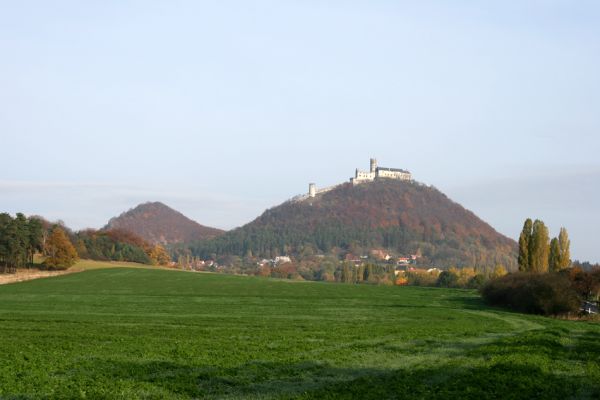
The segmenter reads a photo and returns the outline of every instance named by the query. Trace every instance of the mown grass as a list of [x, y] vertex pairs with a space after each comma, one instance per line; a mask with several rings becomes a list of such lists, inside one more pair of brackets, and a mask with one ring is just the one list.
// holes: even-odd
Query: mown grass
[[91, 270], [80, 273], [0, 287], [0, 398], [120, 398], [124, 399], [201, 398], [428, 398], [600, 398], [600, 328], [599, 324], [556, 320], [485, 308], [474, 291], [430, 288], [359, 286], [143, 269], [117, 268]]
[[[147, 268], [160, 269], [164, 267], [153, 266], [149, 265], [131, 262], [119, 261], [99, 261], [88, 259], [79, 259], [70, 269], [75, 271], [84, 270], [98, 269], [113, 268], [123, 267], [130, 268]], [[36, 254], [34, 257], [34, 266], [37, 268], [44, 269], [43, 262], [46, 258], [40, 254]]]
[[131, 268], [140, 268], [161, 269], [165, 269], [164, 267], [154, 266], [143, 264], [131, 262], [119, 261], [99, 261], [87, 259], [79, 259], [71, 268], [75, 270], [91, 270], [95, 269], [116, 268], [120, 267]]

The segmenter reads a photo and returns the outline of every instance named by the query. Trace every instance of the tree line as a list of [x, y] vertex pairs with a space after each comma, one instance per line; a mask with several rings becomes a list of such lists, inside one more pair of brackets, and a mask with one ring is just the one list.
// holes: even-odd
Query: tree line
[[15, 272], [17, 269], [33, 265], [33, 258], [35, 253], [42, 250], [43, 246], [43, 231], [41, 221], [35, 218], [27, 218], [21, 213], [17, 213], [14, 218], [7, 213], [0, 213], [0, 272]]
[[570, 256], [570, 242], [566, 228], [562, 227], [558, 236], [550, 240], [549, 231], [543, 221], [537, 219], [533, 222], [529, 217], [525, 222], [519, 238], [519, 248], [518, 259], [519, 271], [526, 272], [534, 272], [539, 273], [559, 271], [569, 267], [571, 263]]
[[130, 232], [118, 230], [99, 231], [89, 230], [74, 232], [59, 223], [51, 223], [40, 217], [27, 217], [21, 213], [17, 213], [13, 219], [9, 213], [0, 213], [0, 273], [14, 273], [20, 268], [31, 268], [34, 264], [34, 254], [39, 253], [43, 259], [42, 267], [50, 269], [65, 269], [71, 267], [80, 257], [88, 259], [103, 261], [124, 261], [155, 265], [166, 265], [172, 260], [164, 247], [158, 244], [152, 245]]
[[120, 261], [133, 262], [152, 265], [166, 265], [171, 261], [171, 257], [163, 246], [159, 244], [151, 244], [132, 232], [120, 229], [101, 230], [85, 229], [74, 234], [73, 240], [79, 254], [83, 258], [101, 261]]
[[582, 269], [580, 263], [573, 263], [570, 259], [570, 242], [567, 231], [564, 227], [560, 229], [558, 237], [550, 239], [548, 229], [542, 221], [527, 219], [520, 234], [518, 258], [519, 272], [510, 274], [490, 281], [481, 290], [483, 299], [489, 304], [503, 306], [517, 311], [549, 315], [566, 314], [574, 315], [580, 312], [582, 305], [586, 302], [597, 302], [600, 295], [600, 268], [591, 267], [587, 270]]
[[14, 218], [7, 213], [1, 213], [0, 218], [0, 272], [7, 273], [14, 273], [20, 268], [31, 268], [34, 264], [34, 254], [41, 253], [45, 258], [43, 265], [50, 269], [61, 269], [71, 267], [78, 258], [76, 251], [65, 231], [58, 225], [51, 226], [48, 222], [38, 217], [26, 217], [21, 213], [17, 213]]

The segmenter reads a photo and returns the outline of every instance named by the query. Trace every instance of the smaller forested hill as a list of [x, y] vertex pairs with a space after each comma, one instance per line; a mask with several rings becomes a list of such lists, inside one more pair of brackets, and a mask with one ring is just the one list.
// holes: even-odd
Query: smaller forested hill
[[224, 233], [222, 230], [201, 225], [185, 216], [179, 212], [159, 202], [149, 202], [140, 205], [110, 220], [108, 224], [102, 229], [107, 230], [122, 230], [132, 232], [148, 242], [166, 244], [196, 241], [213, 238]]
[[390, 180], [381, 180], [354, 186], [347, 183], [314, 198], [296, 202], [290, 201], [268, 210], [252, 222], [212, 240], [198, 243], [191, 249], [196, 255], [206, 257], [225, 254], [262, 256], [267, 257], [279, 254], [298, 254], [309, 249], [314, 252], [327, 252], [336, 248], [348, 249], [359, 248], [363, 251], [370, 248], [384, 248], [399, 254], [421, 253], [423, 261], [438, 266], [488, 266], [500, 263], [514, 269], [516, 261], [516, 243], [495, 231], [492, 227], [436, 189], [419, 183]]

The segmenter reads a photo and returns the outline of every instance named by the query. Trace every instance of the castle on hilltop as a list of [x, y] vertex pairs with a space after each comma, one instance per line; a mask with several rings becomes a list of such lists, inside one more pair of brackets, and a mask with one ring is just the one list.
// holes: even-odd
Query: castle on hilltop
[[[354, 178], [350, 178], [350, 182], [354, 185], [379, 179], [392, 179], [406, 181], [411, 181], [412, 177], [410, 172], [402, 169], [379, 167], [377, 165], [377, 160], [374, 158], [370, 158], [370, 172], [360, 171], [357, 167]], [[329, 191], [340, 185], [331, 186], [326, 188], [318, 189], [317, 188], [315, 183], [309, 183], [309, 189], [308, 194], [298, 196], [293, 199], [295, 201], [300, 201], [309, 198], [314, 198], [318, 194]]]
[[377, 160], [374, 158], [370, 158], [370, 172], [361, 171], [357, 168], [355, 172], [355, 176], [352, 178], [350, 178], [350, 182], [354, 185], [361, 183], [383, 178], [400, 180], [407, 181], [411, 181], [412, 177], [410, 172], [402, 169], [379, 167], [377, 165]]

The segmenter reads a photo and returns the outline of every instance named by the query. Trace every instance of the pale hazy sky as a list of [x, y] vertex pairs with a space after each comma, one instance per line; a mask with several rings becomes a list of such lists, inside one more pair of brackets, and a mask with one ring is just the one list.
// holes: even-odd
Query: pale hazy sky
[[73, 228], [102, 227], [109, 218], [144, 201], [162, 201], [203, 224], [229, 229], [247, 223], [266, 209], [306, 190], [308, 181], [323, 186], [347, 180], [356, 167], [367, 169], [369, 157], [376, 156], [380, 165], [410, 169], [416, 179], [435, 186], [507, 235], [516, 239], [525, 217], [542, 218], [555, 236], [560, 226], [566, 226], [572, 238], [572, 258], [600, 261], [597, 230], [600, 225], [600, 3], [596, 1], [376, 1], [0, 1], [0, 211], [40, 214], [52, 219], [62, 219]]

